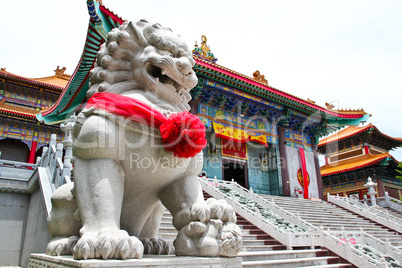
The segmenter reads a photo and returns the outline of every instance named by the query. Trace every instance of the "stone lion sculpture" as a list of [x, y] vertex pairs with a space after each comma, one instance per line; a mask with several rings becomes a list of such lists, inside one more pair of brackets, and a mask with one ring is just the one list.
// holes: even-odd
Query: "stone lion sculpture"
[[[197, 177], [203, 166], [202, 148], [206, 145], [205, 128], [198, 118], [188, 113], [190, 96], [189, 92], [197, 83], [197, 78], [192, 68], [195, 64], [190, 51], [182, 39], [168, 28], [142, 20], [135, 23], [127, 22], [110, 32], [98, 53], [95, 67], [91, 72], [88, 104], [77, 117], [73, 132], [73, 145], [74, 183], [64, 185], [56, 190], [52, 197], [53, 207], [48, 219], [48, 225], [52, 238], [47, 247], [47, 255], [73, 255], [75, 259], [108, 258], [122, 259], [131, 258], [141, 258], [143, 254], [172, 254], [190, 256], [236, 256], [242, 244], [240, 228], [235, 224], [236, 218], [233, 208], [223, 200], [209, 199], [205, 202]], [[179, 232], [173, 246], [157, 236], [165, 206], [172, 213], [174, 226]]]

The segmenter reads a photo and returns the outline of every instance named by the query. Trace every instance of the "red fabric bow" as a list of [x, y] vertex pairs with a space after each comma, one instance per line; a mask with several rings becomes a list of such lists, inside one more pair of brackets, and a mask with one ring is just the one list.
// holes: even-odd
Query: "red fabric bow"
[[122, 116], [136, 122], [159, 128], [165, 150], [172, 152], [174, 156], [181, 158], [190, 158], [200, 153], [205, 146], [207, 142], [205, 138], [205, 126], [198, 117], [187, 112], [181, 112], [167, 117], [159, 111], [148, 105], [132, 98], [113, 93], [108, 93], [104, 92], [94, 94], [88, 101], [86, 107], [94, 107], [101, 109], [118, 116]]

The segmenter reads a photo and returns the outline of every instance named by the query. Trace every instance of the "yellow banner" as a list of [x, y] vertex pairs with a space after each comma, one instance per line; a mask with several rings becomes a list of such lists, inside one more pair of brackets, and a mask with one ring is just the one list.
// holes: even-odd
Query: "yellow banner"
[[213, 122], [214, 131], [215, 131], [217, 137], [219, 137], [237, 142], [244, 143], [251, 140], [264, 145], [267, 146], [267, 140], [266, 136], [261, 134], [246, 130], [223, 125], [219, 123]]

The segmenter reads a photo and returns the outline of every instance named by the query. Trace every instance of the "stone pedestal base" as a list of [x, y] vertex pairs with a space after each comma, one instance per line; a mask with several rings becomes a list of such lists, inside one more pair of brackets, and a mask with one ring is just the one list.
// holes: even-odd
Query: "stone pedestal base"
[[163, 268], [172, 267], [189, 267], [216, 268], [218, 267], [237, 268], [242, 266], [242, 260], [240, 257], [232, 258], [217, 258], [195, 257], [180, 257], [172, 255], [146, 255], [141, 259], [117, 260], [101, 260], [97, 259], [85, 260], [75, 260], [70, 256], [64, 256], [56, 257], [43, 254], [31, 254], [29, 261], [28, 268], [35, 268], [44, 267], [51, 268], [74, 267], [84, 267], [88, 268], [103, 267], [116, 267], [120, 268], [127, 267], [159, 267]]

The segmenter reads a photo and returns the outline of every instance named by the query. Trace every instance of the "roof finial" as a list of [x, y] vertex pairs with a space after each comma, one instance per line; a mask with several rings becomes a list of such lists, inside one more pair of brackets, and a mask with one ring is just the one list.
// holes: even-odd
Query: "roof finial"
[[335, 106], [332, 104], [326, 102], [325, 104], [327, 108], [327, 109], [332, 110]]
[[257, 71], [253, 72], [253, 75], [254, 79], [261, 83], [268, 85], [268, 81], [266, 80], [264, 75], [261, 75], [259, 70], [255, 70]]
[[195, 44], [195, 47], [192, 53], [204, 59], [205, 60], [212, 62], [216, 62], [217, 61], [217, 57], [216, 59], [213, 53], [212, 53], [209, 45], [207, 45], [207, 39], [205, 35], [202, 35], [201, 40], [201, 47], [198, 47], [197, 41]]
[[63, 67], [61, 70], [59, 67], [58, 65], [56, 70], [54, 70], [55, 74], [57, 77], [61, 77], [63, 76], [65, 71], [66, 71], [66, 67]]

